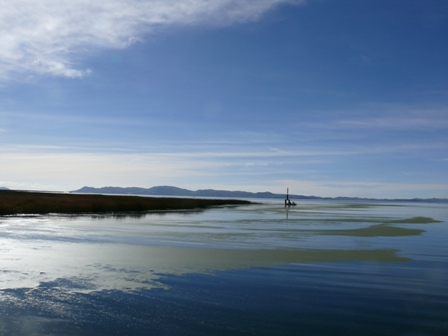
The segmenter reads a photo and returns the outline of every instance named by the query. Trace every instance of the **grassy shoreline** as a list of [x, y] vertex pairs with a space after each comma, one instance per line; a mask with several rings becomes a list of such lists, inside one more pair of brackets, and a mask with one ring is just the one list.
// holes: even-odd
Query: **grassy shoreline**
[[45, 214], [54, 213], [69, 214], [92, 213], [116, 213], [131, 212], [164, 211], [204, 209], [216, 206], [237, 205], [251, 204], [251, 202], [242, 200], [230, 199], [210, 199], [155, 197], [127, 196], [90, 194], [68, 194], [4, 190], [0, 190], [0, 215], [35, 214]]

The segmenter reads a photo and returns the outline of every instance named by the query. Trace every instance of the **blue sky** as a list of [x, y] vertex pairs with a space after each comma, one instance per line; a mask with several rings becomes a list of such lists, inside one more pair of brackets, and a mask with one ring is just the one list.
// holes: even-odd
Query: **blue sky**
[[324, 0], [293, 1], [279, 0], [133, 0], [63, 1], [0, 0], [0, 185], [15, 189], [48, 190], [73, 190], [85, 186], [139, 186], [171, 185], [195, 190], [206, 188], [236, 190], [284, 192], [288, 186], [293, 194], [328, 196], [391, 197], [448, 197], [448, 2], [440, 0]]

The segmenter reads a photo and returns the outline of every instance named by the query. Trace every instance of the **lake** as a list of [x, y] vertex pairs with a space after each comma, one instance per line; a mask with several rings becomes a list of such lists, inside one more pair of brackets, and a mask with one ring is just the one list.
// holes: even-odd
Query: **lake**
[[153, 213], [144, 215], [108, 216], [99, 215], [79, 216], [0, 216], [0, 335], [410, 335], [448, 335], [448, 204], [372, 202], [303, 201], [295, 207], [285, 208], [281, 200], [263, 200], [261, 204], [192, 212]]

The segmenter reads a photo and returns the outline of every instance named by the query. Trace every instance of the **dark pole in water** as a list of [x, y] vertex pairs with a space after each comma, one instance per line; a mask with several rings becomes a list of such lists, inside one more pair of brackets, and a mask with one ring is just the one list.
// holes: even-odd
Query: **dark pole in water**
[[289, 199], [289, 188], [287, 188], [287, 191], [285, 201], [285, 207], [288, 206], [295, 206], [296, 204]]

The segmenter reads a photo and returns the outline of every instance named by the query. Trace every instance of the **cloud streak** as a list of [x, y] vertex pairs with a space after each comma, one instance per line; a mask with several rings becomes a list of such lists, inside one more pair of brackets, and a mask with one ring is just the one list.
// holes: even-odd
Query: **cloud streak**
[[[283, 180], [278, 180], [278, 174], [270, 174], [274, 170], [278, 173], [283, 168], [270, 162], [255, 161], [251, 164], [230, 160], [222, 161], [208, 160], [194, 156], [180, 159], [174, 154], [136, 154], [60, 153], [54, 150], [42, 148], [41, 153], [11, 152], [2, 152], [3, 163], [0, 169], [0, 174], [3, 178], [0, 185], [15, 189], [46, 190], [74, 190], [86, 185], [98, 187], [110, 185], [147, 187], [166, 184], [194, 189], [203, 188], [210, 188], [232, 190], [263, 191], [267, 190], [282, 193], [288, 186], [293, 194], [328, 196], [352, 196], [381, 198], [385, 197], [394, 198], [433, 197], [446, 197], [447, 184], [424, 182], [418, 183], [399, 183], [379, 181], [374, 178], [368, 181], [345, 180], [341, 181], [325, 178], [312, 181], [304, 179], [304, 175], [312, 174], [311, 170], [300, 172], [296, 166], [291, 176], [302, 178]], [[33, 174], [29, 173], [28, 166], [33, 166]], [[238, 185], [235, 181], [241, 181]]]
[[434, 106], [428, 105], [420, 107], [415, 107], [410, 104], [378, 104], [368, 103], [356, 109], [347, 110], [323, 111], [317, 113], [319, 121], [306, 121], [298, 124], [299, 127], [304, 127], [323, 130], [339, 130], [343, 131], [352, 130], [361, 130], [363, 133], [365, 130], [406, 131], [430, 131], [448, 129], [448, 111], [446, 105], [438, 106]]
[[0, 78], [0, 82], [15, 80], [22, 81], [32, 77], [45, 75], [72, 78], [79, 78], [89, 75], [92, 70], [80, 68], [80, 61], [85, 57], [105, 49], [122, 49], [161, 29], [173, 26], [201, 24], [212, 25], [225, 25], [256, 20], [266, 12], [281, 4], [302, 4], [305, 0], [148, 0], [144, 1], [138, 0], [123, 1], [119, 0], [99, 0], [95, 1], [85, 0], [18, 0], [14, 1], [0, 0]]

